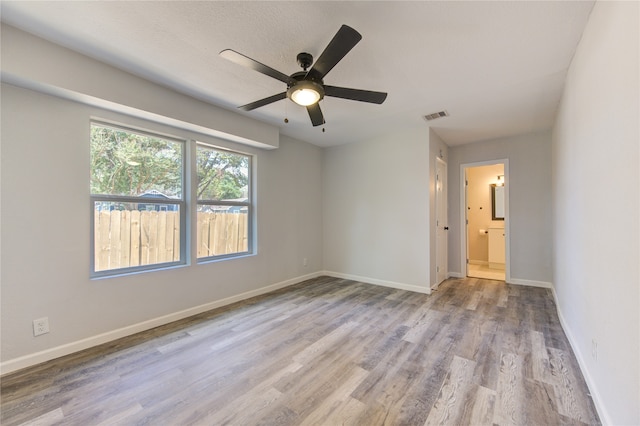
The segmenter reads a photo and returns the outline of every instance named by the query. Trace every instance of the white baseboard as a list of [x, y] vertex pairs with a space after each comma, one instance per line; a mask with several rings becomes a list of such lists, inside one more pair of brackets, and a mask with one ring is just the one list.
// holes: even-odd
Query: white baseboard
[[510, 278], [507, 282], [508, 284], [523, 285], [527, 286], [547, 288], [552, 289], [553, 287], [552, 283], [548, 282], [539, 281], [522, 279], [512, 278]]
[[561, 326], [564, 332], [567, 337], [578, 362], [578, 364], [589, 389], [593, 401], [601, 421], [602, 425], [614, 425], [608, 413], [595, 383], [586, 367], [585, 358], [572, 333], [570, 328], [565, 320], [560, 308], [554, 286], [551, 286], [553, 296]]
[[195, 315], [217, 308], [257, 296], [321, 276], [320, 271], [297, 277], [223, 299], [211, 302], [159, 317], [90, 337], [42, 351], [13, 359], [0, 363], [0, 375], [2, 375], [83, 350], [124, 337], [160, 326]]
[[448, 272], [448, 277], [451, 278], [465, 278], [466, 275], [462, 273], [458, 272]]
[[468, 263], [471, 264], [484, 266], [488, 266], [489, 264], [489, 262], [488, 261], [476, 260], [472, 260], [470, 259]]
[[345, 279], [392, 288], [427, 294], [431, 294], [431, 290], [428, 286], [424, 287], [396, 282], [377, 279], [373, 278], [341, 273], [332, 271], [323, 271], [322, 275]]

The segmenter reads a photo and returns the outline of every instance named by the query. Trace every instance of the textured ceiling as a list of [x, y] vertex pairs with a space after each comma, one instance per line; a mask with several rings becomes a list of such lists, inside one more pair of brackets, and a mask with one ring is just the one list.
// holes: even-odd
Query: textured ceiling
[[[431, 126], [449, 146], [551, 128], [569, 64], [591, 11], [593, 1], [385, 2], [275, 2], [163, 1], [25, 2], [1, 1], [2, 21], [130, 72], [198, 98], [229, 109], [284, 91], [283, 83], [220, 58], [218, 52], [229, 47], [287, 74], [299, 71], [295, 55], [306, 50], [317, 58], [343, 23], [358, 30], [364, 38], [325, 78], [325, 84], [388, 92], [388, 98], [382, 106], [326, 97], [321, 104], [327, 122], [325, 131], [312, 127], [305, 109], [285, 100], [243, 114], [281, 127], [281, 133], [324, 147], [369, 139], [376, 136]], [[422, 116], [445, 109], [451, 116], [427, 123]]]

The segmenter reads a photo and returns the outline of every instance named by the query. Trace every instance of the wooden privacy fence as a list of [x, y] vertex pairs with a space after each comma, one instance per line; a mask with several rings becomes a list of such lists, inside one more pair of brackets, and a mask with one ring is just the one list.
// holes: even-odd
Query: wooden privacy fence
[[[180, 260], [180, 219], [179, 212], [171, 211], [96, 211], [94, 219], [95, 251], [95, 270], [97, 271], [176, 261]], [[197, 258], [234, 253], [248, 251], [247, 224], [247, 215], [243, 213], [221, 213], [197, 212]]]
[[248, 251], [248, 234], [247, 213], [211, 213], [197, 212], [197, 258], [244, 252]]

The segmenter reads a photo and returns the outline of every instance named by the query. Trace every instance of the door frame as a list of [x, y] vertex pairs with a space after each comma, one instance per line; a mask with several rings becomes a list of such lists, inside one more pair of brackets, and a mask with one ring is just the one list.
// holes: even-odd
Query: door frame
[[510, 226], [509, 191], [510, 187], [509, 170], [509, 160], [507, 158], [460, 164], [460, 215], [461, 261], [461, 270], [463, 277], [468, 276], [468, 254], [467, 235], [468, 231], [467, 226], [467, 205], [466, 170], [470, 168], [492, 165], [503, 164], [504, 168], [504, 175], [505, 217], [504, 221], [505, 239], [505, 280], [508, 284], [511, 280], [510, 255]]

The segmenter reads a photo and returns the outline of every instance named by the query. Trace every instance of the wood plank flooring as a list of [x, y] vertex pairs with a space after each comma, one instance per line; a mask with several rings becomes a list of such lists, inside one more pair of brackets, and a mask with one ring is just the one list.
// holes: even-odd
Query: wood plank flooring
[[469, 278], [446, 280], [433, 295], [426, 295], [323, 276], [306, 282], [7, 375], [1, 379], [1, 425], [435, 425], [565, 425], [600, 424], [597, 414], [574, 356], [559, 323], [551, 293], [546, 289], [508, 285], [503, 282]]

